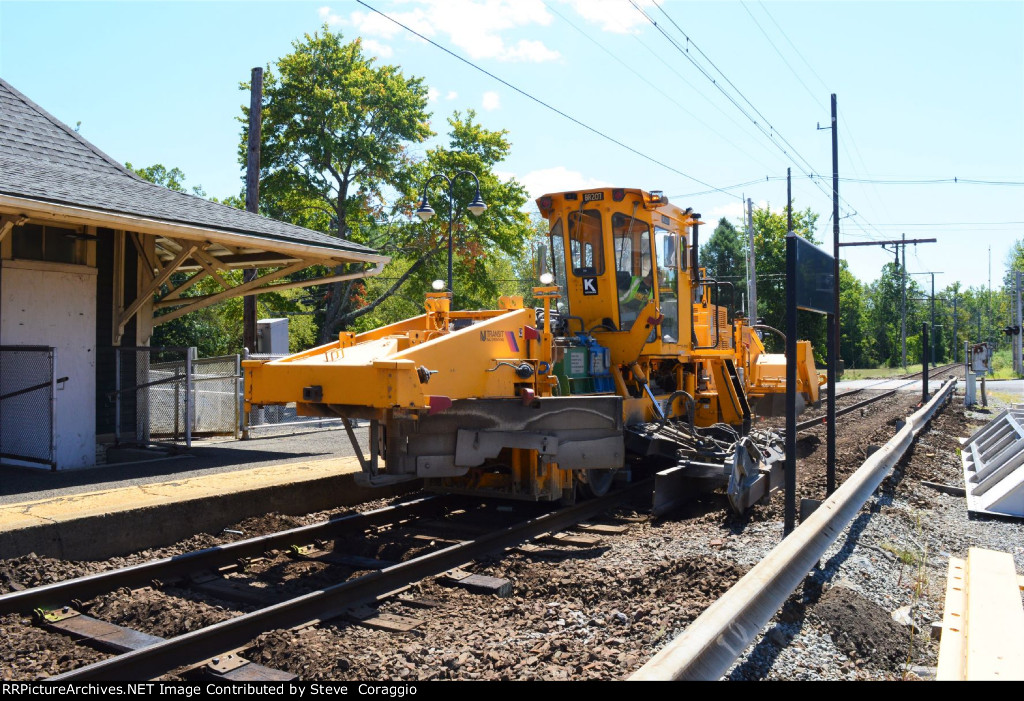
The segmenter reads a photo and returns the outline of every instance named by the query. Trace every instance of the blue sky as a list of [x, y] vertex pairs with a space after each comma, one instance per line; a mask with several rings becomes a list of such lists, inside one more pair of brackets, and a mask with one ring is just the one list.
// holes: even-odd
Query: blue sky
[[[998, 286], [1012, 242], [1024, 238], [1024, 30], [1024, 2], [704, 2], [672, 0], [448, 0], [366, 1], [442, 46], [606, 136], [595, 134], [400, 28], [358, 2], [4, 2], [0, 3], [0, 76], [83, 135], [117, 160], [177, 167], [214, 197], [238, 193], [242, 187], [237, 154], [240, 107], [249, 97], [237, 88], [254, 66], [271, 64], [291, 50], [291, 42], [327, 23], [348, 38], [363, 37], [365, 50], [431, 86], [432, 127], [443, 137], [451, 111], [474, 109], [486, 128], [507, 129], [514, 149], [500, 170], [524, 183], [533, 195], [596, 184], [663, 190], [677, 204], [694, 207], [710, 223], [739, 216], [741, 195], [777, 209], [784, 204], [786, 167], [793, 167], [795, 204], [820, 213], [818, 238], [831, 243], [831, 137], [827, 130], [830, 92], [838, 97], [841, 177], [873, 182], [842, 181], [841, 241], [936, 237], [940, 242], [907, 249], [910, 272], [941, 271], [936, 284], [987, 285], [989, 271]], [[866, 247], [842, 249], [856, 276], [870, 282], [893, 254]], [[771, 136], [764, 135], [715, 85], [726, 90]], [[955, 178], [987, 183], [907, 183]], [[824, 178], [817, 187], [808, 174]]]

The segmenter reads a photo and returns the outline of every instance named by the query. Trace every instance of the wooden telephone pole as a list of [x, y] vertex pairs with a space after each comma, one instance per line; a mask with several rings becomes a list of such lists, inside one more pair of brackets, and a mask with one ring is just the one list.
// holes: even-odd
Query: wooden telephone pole
[[[262, 112], [263, 72], [262, 67], [256, 67], [252, 69], [247, 156], [246, 187], [245, 203], [247, 211], [257, 213], [259, 202], [259, 188]], [[256, 352], [257, 334], [257, 295], [246, 295], [243, 299], [243, 346], [251, 352]], [[258, 272], [254, 267], [243, 271], [243, 282], [255, 281]]]

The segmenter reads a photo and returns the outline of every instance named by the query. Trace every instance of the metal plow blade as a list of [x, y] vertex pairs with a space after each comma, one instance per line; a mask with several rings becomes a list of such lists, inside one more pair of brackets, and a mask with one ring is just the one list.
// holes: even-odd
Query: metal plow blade
[[731, 506], [736, 513], [743, 514], [754, 504], [768, 496], [771, 490], [781, 485], [783, 477], [784, 454], [770, 444], [759, 446], [747, 435], [737, 443], [732, 458], [727, 495]]

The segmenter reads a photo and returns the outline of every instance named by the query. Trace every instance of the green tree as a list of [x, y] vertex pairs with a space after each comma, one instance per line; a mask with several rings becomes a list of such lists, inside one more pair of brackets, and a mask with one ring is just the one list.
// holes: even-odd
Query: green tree
[[846, 260], [840, 260], [840, 356], [848, 367], [873, 367], [877, 362], [871, 340], [871, 336], [867, 331], [866, 325], [868, 309], [868, 304], [865, 285], [850, 272]]
[[[427, 122], [427, 90], [422, 78], [406, 78], [396, 66], [376, 65], [375, 59], [365, 56], [359, 39], [345, 44], [340, 33], [331, 33], [325, 24], [323, 30], [293, 43], [293, 52], [276, 61], [276, 73], [268, 68], [264, 77], [261, 167], [261, 198], [267, 198], [267, 209], [290, 221], [359, 243], [370, 243], [377, 221], [388, 214], [387, 193], [408, 189], [415, 171], [408, 149], [432, 135]], [[323, 299], [321, 340], [326, 340], [352, 319], [366, 285], [337, 283]], [[248, 107], [243, 106], [240, 162], [245, 162], [248, 133]], [[360, 266], [341, 266], [337, 272], [342, 273]], [[399, 288], [400, 282], [385, 291], [390, 294]]]
[[706, 243], [700, 248], [700, 265], [705, 267], [709, 276], [720, 281], [732, 283], [737, 293], [737, 304], [739, 301], [739, 292], [746, 292], [746, 267], [745, 254], [746, 248], [743, 234], [723, 216]]
[[[883, 267], [881, 276], [867, 287], [869, 301], [867, 319], [867, 324], [873, 343], [874, 355], [878, 362], [894, 368], [902, 363], [902, 346], [901, 329], [904, 275], [901, 267], [890, 261]], [[927, 321], [926, 306], [921, 300], [925, 295], [924, 289], [910, 276], [906, 276], [906, 309], [907, 359], [908, 365], [918, 361], [919, 356], [912, 353], [914, 347], [920, 348], [920, 342], [915, 340], [916, 346], [912, 346], [910, 338], [919, 336], [922, 322]]]
[[[754, 249], [757, 263], [758, 315], [765, 323], [786, 333], [785, 287], [787, 217], [785, 212], [776, 213], [761, 208], [753, 210]], [[816, 360], [820, 362], [824, 360], [826, 323], [825, 315], [800, 311], [798, 315], [799, 338], [811, 340]], [[813, 243], [817, 243], [814, 233], [818, 216], [809, 209], [793, 211], [793, 232]], [[778, 342], [774, 335], [768, 335], [765, 342], [770, 345]], [[783, 351], [780, 346], [772, 350]]]
[[[148, 181], [178, 192], [189, 193], [184, 185], [185, 175], [179, 168], [173, 167], [169, 169], [162, 164], [155, 164], [147, 167], [135, 168], [130, 162], [126, 162], [125, 166], [136, 174]], [[191, 194], [201, 197], [207, 196], [201, 185], [191, 187]]]
[[[388, 280], [387, 286], [380, 280], [366, 281], [365, 305], [354, 308], [341, 321], [349, 325], [359, 320], [356, 329], [370, 328], [422, 312], [423, 293], [429, 290], [431, 280], [447, 278], [448, 213], [448, 184], [441, 178], [431, 179], [435, 174], [453, 178], [452, 225], [454, 306], [458, 308], [493, 308], [500, 294], [521, 294], [524, 286], [519, 281], [530, 275], [527, 251], [528, 243], [537, 231], [524, 209], [528, 197], [522, 186], [513, 179], [503, 180], [495, 174], [494, 167], [507, 157], [511, 148], [506, 132], [483, 129], [475, 120], [475, 113], [470, 109], [465, 115], [455, 112], [449, 119], [449, 144], [428, 150], [425, 160], [415, 164], [413, 177], [390, 217], [370, 238], [370, 245], [390, 252], [394, 258], [381, 277]], [[465, 170], [478, 176], [481, 197], [489, 207], [476, 218], [465, 209], [476, 195], [476, 181], [468, 175], [454, 176]], [[427, 222], [410, 216], [412, 207], [420, 203], [427, 185], [427, 199], [437, 214]], [[405, 284], [397, 295], [395, 282]]]

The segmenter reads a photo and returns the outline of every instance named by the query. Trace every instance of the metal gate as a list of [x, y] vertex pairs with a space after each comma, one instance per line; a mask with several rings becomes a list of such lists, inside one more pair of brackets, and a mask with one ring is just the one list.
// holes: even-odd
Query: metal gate
[[0, 346], [0, 459], [13, 460], [57, 469], [56, 461], [55, 424], [56, 386], [58, 382], [66, 382], [68, 378], [55, 378], [55, 348], [42, 346]]
[[[116, 440], [142, 446], [154, 443], [168, 443], [190, 447], [194, 436], [201, 435], [231, 435], [238, 437], [240, 433], [239, 385], [240, 381], [240, 359], [237, 355], [208, 358], [195, 358], [195, 348], [175, 347], [125, 347], [116, 349], [116, 372], [117, 384], [115, 390]], [[122, 435], [122, 412], [135, 411], [135, 436]]]

